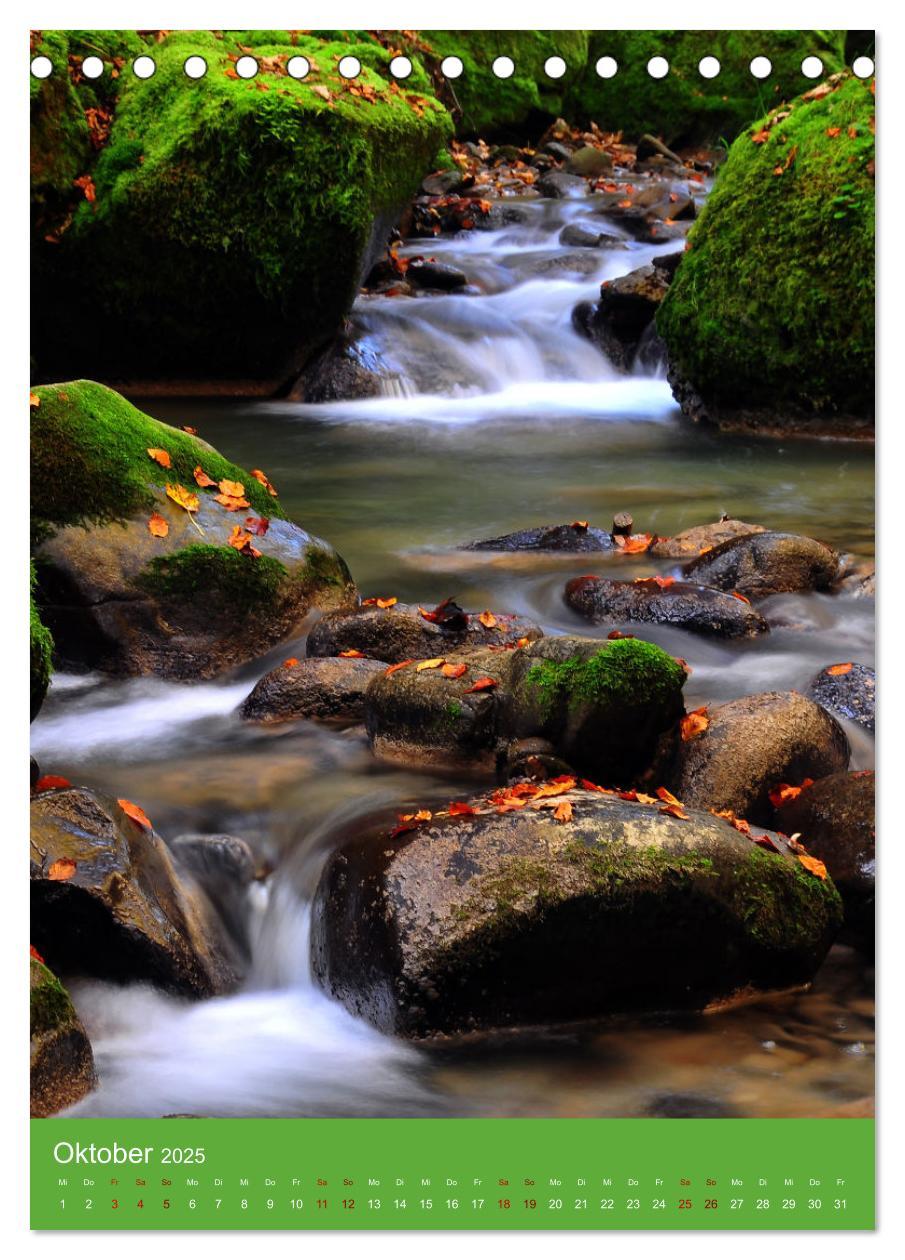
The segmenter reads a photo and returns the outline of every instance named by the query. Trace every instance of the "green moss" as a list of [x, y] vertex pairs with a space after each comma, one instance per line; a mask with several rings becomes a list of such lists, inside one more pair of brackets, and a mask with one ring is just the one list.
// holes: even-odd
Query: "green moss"
[[657, 646], [642, 640], [626, 638], [607, 642], [588, 660], [573, 657], [565, 661], [539, 660], [529, 668], [526, 680], [529, 686], [538, 690], [551, 707], [557, 698], [565, 697], [570, 707], [591, 703], [619, 708], [658, 704], [671, 699], [681, 691], [687, 675], [674, 658]]
[[[778, 412], [870, 414], [873, 403], [874, 355], [874, 100], [870, 84], [851, 77], [819, 101], [798, 99], [756, 123], [734, 143], [708, 203], [690, 236], [690, 247], [658, 312], [657, 326], [668, 347], [672, 370], [711, 405], [768, 407]], [[769, 129], [766, 143], [753, 143], [752, 134]]]
[[461, 717], [463, 711], [461, 703], [457, 701], [449, 701], [446, 707], [446, 711], [449, 717], [453, 719], [457, 719]]
[[[648, 132], [661, 136], [669, 144], [714, 143], [722, 138], [733, 139], [746, 124], [780, 101], [814, 85], [801, 74], [801, 62], [808, 54], [820, 55], [827, 73], [841, 69], [844, 64], [844, 31], [607, 30], [592, 32], [586, 65], [565, 101], [566, 116], [577, 122], [595, 121], [604, 130], [621, 130], [629, 140]], [[749, 64], [755, 55], [769, 56], [773, 69], [767, 80], [758, 80], [750, 73]], [[708, 55], [716, 56], [722, 69], [717, 77], [708, 81], [699, 74], [699, 60]], [[596, 72], [596, 61], [602, 56], [612, 56], [620, 66], [614, 78], [602, 79]], [[646, 65], [652, 56], [665, 56], [671, 68], [663, 79], [652, 79]]]
[[842, 899], [830, 879], [821, 880], [808, 873], [797, 861], [793, 862], [753, 844], [743, 863], [733, 876], [735, 910], [749, 935], [767, 947], [777, 950], [812, 947], [813, 941], [831, 929], [838, 930], [843, 920]]
[[68, 994], [54, 974], [42, 963], [33, 957], [30, 960], [30, 1036], [34, 1037], [53, 1030], [75, 1019], [75, 1012]]
[[[146, 416], [115, 391], [91, 381], [76, 381], [34, 388], [41, 403], [31, 410], [31, 494], [33, 518], [54, 525], [121, 520], [154, 503], [147, 487], [179, 482], [195, 491], [193, 470], [199, 463], [214, 480], [228, 479], [242, 483], [251, 506], [263, 516], [284, 516], [278, 502], [250, 475], [187, 433]], [[171, 468], [164, 469], [147, 455], [148, 448], [164, 448], [171, 456]]]
[[49, 686], [52, 670], [53, 637], [42, 621], [34, 597], [34, 590], [36, 582], [36, 573], [33, 560], [30, 571], [30, 703], [32, 720], [37, 716]]
[[[123, 76], [112, 131], [93, 168], [96, 201], [78, 200], [71, 226], [56, 247], [35, 241], [36, 274], [51, 297], [36, 310], [35, 344], [46, 349], [55, 373], [89, 365], [97, 374], [138, 377], [158, 374], [266, 377], [289, 374], [314, 349], [330, 338], [354, 298], [373, 241], [378, 249], [453, 126], [439, 102], [389, 81], [389, 53], [374, 42], [326, 42], [300, 35], [294, 43], [255, 46], [262, 68], [253, 80], [238, 79], [232, 66], [242, 50], [242, 33], [176, 32], [154, 48], [157, 71], [149, 81]], [[358, 57], [364, 69], [355, 86], [372, 90], [373, 100], [351, 93], [336, 64], [347, 53]], [[291, 56], [306, 55], [314, 69], [302, 82], [280, 71]], [[182, 65], [192, 53], [205, 57], [209, 72], [200, 80], [187, 79]]]
[[220, 604], [243, 614], [261, 607], [271, 608], [285, 589], [289, 576], [284, 565], [269, 556], [252, 557], [241, 554], [234, 548], [194, 543], [173, 554], [153, 559], [137, 577], [136, 585], [159, 597], [194, 603], [202, 597], [215, 599]]

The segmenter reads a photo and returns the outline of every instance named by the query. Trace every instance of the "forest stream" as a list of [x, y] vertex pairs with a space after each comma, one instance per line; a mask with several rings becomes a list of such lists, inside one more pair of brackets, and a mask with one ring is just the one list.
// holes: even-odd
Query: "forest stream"
[[[283, 659], [306, 654], [302, 637], [218, 681], [187, 685], [157, 679], [58, 674], [33, 729], [33, 751], [41, 766], [110, 795], [140, 802], [163, 835], [219, 831], [245, 837], [274, 873], [252, 886], [253, 965], [239, 993], [193, 1003], [137, 984], [124, 989], [83, 979], [70, 987], [95, 1053], [100, 1085], [66, 1114], [89, 1116], [169, 1115], [828, 1116], [854, 1114], [872, 1091], [873, 1011], [870, 974], [847, 947], [835, 945], [810, 989], [719, 1013], [517, 1032], [448, 1048], [421, 1048], [380, 1034], [323, 994], [309, 975], [309, 902], [325, 858], [352, 818], [477, 791], [474, 780], [382, 766], [369, 752], [363, 729], [303, 721], [264, 729], [239, 720], [235, 710], [259, 677]], [[288, 516], [333, 544], [347, 562], [362, 595], [432, 605], [451, 595], [467, 608], [518, 612], [551, 633], [605, 637], [609, 626], [588, 626], [561, 599], [565, 579], [592, 571], [622, 578], [679, 571], [644, 555], [467, 552], [461, 544], [540, 524], [586, 519], [608, 529], [615, 512], [630, 511], [638, 529], [667, 536], [723, 514], [820, 539], [863, 560], [873, 560], [873, 450], [856, 443], [717, 435], [683, 420], [663, 375], [621, 375], [570, 324], [575, 303], [598, 296], [600, 285], [678, 247], [641, 245], [626, 236], [623, 248], [574, 250], [557, 243], [562, 227], [592, 215], [591, 199], [513, 199], [521, 221], [434, 241], [409, 241], [399, 257], [427, 252], [467, 273], [469, 291], [412, 297], [362, 295], [352, 312], [362, 351], [387, 379], [382, 397], [317, 405], [284, 401], [132, 399], [157, 419], [192, 427], [239, 466], [266, 468]], [[646, 625], [643, 636], [689, 662], [687, 709], [767, 690], [801, 689], [830, 661], [873, 663], [873, 604], [844, 596], [808, 592], [774, 596], [763, 603], [772, 633], [757, 639], [711, 640], [662, 625]], [[848, 722], [853, 770], [873, 766], [873, 739]]]

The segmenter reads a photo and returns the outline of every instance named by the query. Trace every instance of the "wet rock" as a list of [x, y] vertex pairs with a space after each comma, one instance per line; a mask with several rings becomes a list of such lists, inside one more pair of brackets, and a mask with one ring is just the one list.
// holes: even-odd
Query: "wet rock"
[[584, 178], [558, 169], [545, 174], [537, 182], [536, 186], [543, 196], [556, 199], [565, 199], [575, 197], [585, 196], [588, 191], [588, 185]]
[[561, 231], [559, 235], [559, 243], [565, 247], [594, 248], [605, 246], [620, 248], [624, 245], [622, 239], [611, 233], [602, 232], [594, 227], [579, 222], [567, 224]]
[[247, 720], [265, 723], [274, 723], [304, 719], [333, 719], [348, 721], [360, 719], [364, 712], [364, 696], [369, 684], [385, 667], [385, 662], [369, 659], [352, 659], [337, 657], [310, 657], [288, 665], [280, 665], [261, 678], [240, 707], [240, 715]]
[[[180, 679], [210, 678], [257, 656], [298, 630], [311, 609], [335, 608], [354, 599], [354, 587], [344, 562], [328, 544], [286, 519], [278, 501], [256, 478], [229, 462], [204, 441], [147, 417], [114, 391], [92, 382], [77, 381], [35, 389], [41, 404], [32, 409], [32, 508], [38, 536], [36, 559], [43, 617], [52, 633], [61, 665], [129, 675], [149, 674]], [[199, 465], [215, 483], [224, 480], [241, 486], [246, 507], [232, 512], [216, 501], [217, 485], [201, 490], [193, 476]], [[234, 528], [268, 517], [267, 533], [253, 537], [259, 557], [228, 545]], [[189, 513], [166, 494], [168, 483], [197, 494], [197, 510]], [[160, 517], [163, 534], [149, 532], [151, 515]], [[148, 450], [162, 451], [168, 463], [160, 464]]]
[[471, 801], [483, 814], [434, 818], [394, 836], [382, 825], [351, 837], [331, 856], [320, 880], [313, 907], [312, 958], [314, 973], [328, 992], [352, 1012], [388, 1032], [418, 1038], [524, 1025], [544, 1025], [626, 1012], [696, 1011], [745, 991], [783, 989], [809, 981], [822, 961], [841, 922], [841, 901], [831, 882], [811, 877], [777, 836], [778, 852], [767, 852], [720, 819], [694, 810], [683, 820], [663, 812], [659, 802], [648, 806], [595, 792], [570, 791], [571, 819], [556, 822], [552, 808], [522, 808], [499, 815], [492, 801]]
[[570, 608], [597, 624], [626, 621], [673, 625], [693, 632], [727, 638], [747, 637], [768, 632], [769, 627], [764, 618], [747, 603], [731, 595], [708, 587], [666, 579], [669, 585], [663, 585], [663, 579], [645, 578], [628, 581], [587, 576], [573, 579], [566, 585], [564, 598]]
[[560, 162], [567, 162], [572, 158], [573, 149], [560, 141], [556, 140], [552, 140], [543, 145], [543, 151], [555, 159]]
[[500, 695], [500, 725], [510, 739], [537, 735], [549, 739], [560, 757], [582, 774], [600, 783], [626, 785], [636, 782], [650, 768], [664, 733], [671, 728], [683, 710], [682, 691], [686, 675], [681, 665], [659, 647], [639, 639], [602, 641], [574, 636], [546, 637], [513, 654], [506, 692]]
[[405, 273], [406, 279], [418, 289], [452, 291], [461, 288], [467, 284], [467, 275], [457, 267], [434, 260], [413, 260], [409, 262]]
[[728, 811], [755, 824], [770, 826], [773, 814], [768, 792], [779, 783], [799, 784], [806, 778], [818, 779], [847, 768], [850, 752], [848, 741], [838, 722], [817, 704], [794, 691], [759, 693], [709, 709], [709, 727], [694, 739], [681, 742], [672, 787], [673, 793], [690, 807]]
[[374, 397], [382, 394], [385, 381], [393, 379], [393, 375], [378, 357], [353, 339], [342, 337], [315, 359], [289, 391], [287, 397], [292, 401], [317, 403]]
[[679, 250], [672, 253], [658, 255], [654, 260], [654, 264], [658, 270], [666, 273], [671, 279], [674, 278], [679, 265], [684, 257], [684, 250]]
[[574, 768], [557, 756], [552, 742], [537, 736], [512, 740], [506, 748], [503, 764], [503, 775], [506, 781], [513, 782], [526, 779], [539, 782], [562, 775], [569, 775], [573, 773]]
[[874, 951], [875, 881], [875, 781], [872, 771], [833, 774], [806, 787], [795, 797], [777, 808], [774, 825], [790, 836], [798, 834], [811, 855], [823, 861], [843, 900], [845, 921], [840, 939], [872, 955]]
[[598, 552], [612, 550], [615, 545], [611, 536], [607, 531], [577, 523], [566, 525], [548, 525], [521, 530], [494, 538], [472, 542], [465, 545], [465, 550], [510, 552], [521, 551]]
[[463, 183], [462, 173], [457, 169], [438, 171], [424, 177], [421, 184], [422, 193], [432, 196], [444, 196], [459, 190]]
[[866, 565], [844, 575], [838, 582], [835, 589], [838, 594], [857, 599], [868, 598], [876, 598], [876, 577], [874, 565]]
[[565, 273], [584, 275], [592, 275], [600, 269], [600, 259], [583, 247], [568, 253], [561, 252], [518, 260], [518, 266], [520, 273], [525, 276], [538, 276]]
[[591, 145], [585, 145], [575, 151], [566, 162], [565, 169], [569, 174], [578, 175], [584, 178], [595, 178], [609, 174], [613, 166], [613, 160], [609, 153]]
[[[414, 662], [389, 674], [383, 668], [371, 683], [365, 701], [365, 723], [374, 754], [381, 759], [406, 765], [453, 767], [492, 772], [497, 760], [499, 690], [508, 675], [512, 653], [482, 649], [449, 655], [448, 662], [454, 667], [467, 666], [460, 677], [445, 677], [440, 667], [419, 670]], [[476, 682], [492, 678], [495, 686], [473, 691]]]
[[766, 532], [763, 526], [746, 523], [735, 518], [727, 517], [713, 523], [690, 528], [670, 538], [658, 539], [650, 548], [650, 555], [660, 558], [673, 558], [696, 557], [734, 539], [758, 533]]
[[814, 677], [808, 687], [807, 694], [825, 709], [838, 716], [855, 722], [871, 732], [875, 730], [875, 671], [869, 667], [855, 662], [844, 662], [827, 666]]
[[573, 311], [573, 325], [597, 345], [618, 369], [626, 372], [630, 369], [643, 334], [653, 321], [658, 306], [669, 286], [669, 276], [652, 265], [646, 265], [612, 281], [605, 281], [601, 287], [601, 295], [598, 304], [579, 303]]
[[186, 833], [171, 840], [169, 847], [182, 871], [190, 873], [210, 900], [233, 940], [239, 944], [247, 961], [251, 962], [251, 949], [249, 933], [249, 908], [247, 892], [255, 877], [256, 863], [251, 847], [241, 838], [225, 834]]
[[181, 876], [164, 841], [152, 830], [129, 818], [117, 802], [81, 787], [41, 793], [31, 802], [31, 919], [33, 944], [53, 969], [122, 981], [146, 980], [176, 992], [199, 997], [225, 992], [235, 987], [241, 975], [239, 954], [207, 898], [187, 874]]
[[808, 537], [785, 533], [765, 531], [730, 540], [717, 546], [685, 567], [684, 574], [687, 578], [724, 590], [735, 590], [752, 598], [763, 597], [781, 592], [827, 589], [834, 580], [838, 563], [838, 554], [823, 543]]
[[542, 636], [540, 628], [521, 617], [510, 614], [496, 614], [496, 625], [489, 628], [480, 623], [478, 614], [462, 613], [441, 625], [426, 619], [417, 607], [398, 603], [390, 609], [379, 609], [375, 606], [363, 606], [327, 615], [314, 626], [308, 636], [307, 649], [309, 657], [336, 657], [343, 651], [356, 650], [377, 661], [395, 663], [409, 659], [427, 659], [465, 648], [513, 644], [521, 638], [536, 639]]
[[66, 991], [57, 978], [42, 962], [33, 956], [30, 960], [30, 1114], [32, 1118], [45, 1118], [75, 1104], [95, 1087], [97, 1080], [90, 1042]]

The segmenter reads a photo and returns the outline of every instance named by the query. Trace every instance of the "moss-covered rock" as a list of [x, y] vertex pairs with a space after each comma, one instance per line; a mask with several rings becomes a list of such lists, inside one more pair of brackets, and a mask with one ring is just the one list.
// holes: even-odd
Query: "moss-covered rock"
[[[452, 126], [438, 101], [398, 85], [388, 73], [389, 53], [375, 42], [324, 41], [311, 36], [254, 46], [261, 68], [253, 80], [240, 79], [233, 66], [243, 47], [242, 33], [175, 32], [152, 48], [158, 69], [148, 81], [123, 72], [108, 133], [89, 165], [91, 189], [74, 189], [71, 204], [55, 225], [43, 219], [33, 243], [35, 289], [42, 297], [33, 306], [33, 343], [45, 376], [87, 371], [110, 378], [204, 377], [248, 378], [263, 387], [287, 380], [336, 331], [364, 274]], [[64, 74], [59, 68], [50, 80], [68, 124], [83, 134]], [[341, 79], [336, 64], [346, 54], [357, 56], [364, 69], [356, 81]], [[304, 81], [289, 77], [284, 66], [295, 54], [307, 57], [313, 69]], [[187, 78], [182, 67], [190, 55], [204, 56], [209, 70], [201, 80]], [[48, 94], [46, 111], [38, 99], [36, 127], [45, 127], [54, 96]], [[65, 187], [70, 166], [53, 179]]]
[[874, 381], [874, 98], [871, 83], [843, 76], [829, 81], [767, 115], [735, 141], [709, 200], [690, 236], [690, 248], [657, 314], [657, 328], [669, 348], [670, 382], [683, 408], [691, 417], [728, 426], [779, 430], [863, 432], [872, 428]]
[[49, 686], [52, 670], [53, 637], [42, 621], [33, 595], [36, 579], [34, 563], [32, 561], [30, 573], [30, 706], [32, 722], [38, 714]]
[[523, 1025], [543, 1025], [620, 1013], [699, 1009], [748, 993], [803, 984], [814, 975], [842, 922], [841, 900], [832, 883], [809, 874], [780, 836], [769, 837], [777, 851], [766, 851], [721, 819], [697, 810], [675, 818], [659, 807], [560, 786], [549, 804], [569, 802], [572, 816], [556, 821], [552, 809], [514, 808], [499, 813], [492, 800], [472, 800], [464, 814], [432, 818], [407, 829], [374, 826], [347, 840], [328, 861], [315, 896], [312, 923], [312, 967], [323, 985], [353, 1012], [385, 1030], [417, 1038]]
[[94, 1088], [97, 1081], [90, 1043], [67, 992], [54, 974], [33, 954], [30, 961], [30, 1115], [36, 1119], [50, 1116], [77, 1102]]
[[[708, 143], [734, 138], [745, 125], [778, 102], [806, 90], [812, 84], [801, 72], [801, 61], [808, 55], [819, 55], [828, 74], [844, 66], [844, 31], [607, 30], [592, 32], [586, 62], [563, 102], [567, 117], [577, 122], [595, 121], [604, 130], [622, 130], [627, 139], [638, 139], [644, 132], [659, 135], [667, 144]], [[757, 80], [748, 69], [753, 56], [768, 56], [773, 68], [768, 79]], [[699, 73], [699, 61], [706, 56], [715, 56], [721, 64], [719, 76], [705, 80]], [[653, 79], [647, 71], [648, 61], [655, 56], [665, 57], [671, 67], [665, 78]], [[607, 55], [618, 62], [618, 74], [607, 80], [596, 73], [597, 60]]]
[[[32, 409], [32, 477], [33, 523], [42, 608], [62, 662], [120, 673], [151, 673], [180, 678], [209, 677], [260, 654], [297, 630], [311, 608], [334, 608], [352, 600], [355, 591], [345, 564], [329, 545], [286, 519], [277, 499], [265, 485], [194, 436], [150, 418], [113, 391], [90, 381], [36, 388], [39, 405]], [[268, 518], [266, 532], [248, 538], [260, 555], [229, 544], [235, 529]], [[239, 484], [247, 506], [234, 512], [216, 500], [220, 481]], [[169, 496], [166, 486], [182, 486], [196, 496], [196, 510], [189, 513]], [[215, 485], [201, 489], [195, 482], [194, 470], [200, 466]], [[170, 460], [165, 468], [148, 450], [163, 451]], [[157, 533], [149, 529], [151, 515], [161, 518]]]

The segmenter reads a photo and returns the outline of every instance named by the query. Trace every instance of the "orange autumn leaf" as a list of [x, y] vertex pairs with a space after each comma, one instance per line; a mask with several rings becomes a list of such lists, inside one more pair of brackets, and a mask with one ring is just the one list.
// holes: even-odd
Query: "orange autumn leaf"
[[797, 854], [798, 860], [807, 871], [822, 880], [827, 880], [827, 869], [824, 863], [818, 859], [808, 854]]
[[48, 879], [54, 881], [65, 881], [70, 879], [75, 873], [77, 869], [77, 865], [75, 861], [70, 858], [62, 858], [53, 862], [48, 870]]
[[608, 790], [586, 779], [580, 779], [580, 785], [583, 790], [600, 793], [606, 793]]
[[40, 404], [40, 397], [33, 392], [30, 392], [29, 402], [30, 404], [30, 408], [37, 408]]
[[682, 806], [682, 803], [670, 792], [666, 788], [661, 786], [656, 791], [656, 795], [660, 800], [665, 802], [670, 805]]
[[295, 666], [299, 664], [299, 659], [295, 657], [291, 657], [284, 660], [283, 664], [283, 668], [290, 668]]
[[206, 488], [215, 486], [217, 482], [206, 474], [200, 465], [195, 467], [193, 474], [198, 487]]
[[167, 496], [185, 510], [190, 513], [198, 511], [199, 506], [199, 497], [180, 484], [175, 485], [167, 484], [165, 488]]
[[529, 646], [530, 640], [526, 637], [522, 637], [517, 640], [516, 647], [519, 648], [525, 648]]
[[831, 676], [838, 676], [848, 674], [853, 669], [853, 662], [847, 662], [833, 665], [827, 668], [825, 672]]
[[493, 628], [497, 625], [497, 619], [491, 611], [486, 610], [479, 615], [478, 619], [481, 624], [488, 629]]
[[398, 603], [398, 597], [371, 597], [362, 601], [362, 606], [375, 606], [380, 609], [388, 609], [394, 606]]
[[573, 807], [571, 803], [567, 801], [562, 801], [556, 807], [553, 814], [554, 819], [558, 822], [566, 822], [571, 821], [573, 814]]
[[396, 672], [410, 665], [414, 664], [414, 658], [410, 658], [388, 666], [384, 672], [384, 676], [388, 677], [392, 675]]
[[156, 537], [167, 537], [169, 530], [169, 524], [163, 516], [156, 512], [154, 512], [149, 519], [147, 525], [149, 532]]
[[243, 497], [245, 493], [244, 484], [226, 479], [218, 481], [218, 487], [223, 495], [232, 498], [239, 498]]
[[752, 141], [756, 144], [763, 144], [770, 138], [770, 131], [767, 129], [763, 129], [751, 135]]
[[416, 672], [421, 672], [427, 670], [437, 669], [444, 664], [445, 658], [433, 658], [419, 662], [416, 666]]
[[775, 842], [770, 835], [764, 833], [759, 835], [752, 835], [751, 838], [755, 844], [770, 851], [782, 854], [782, 849]]
[[339, 655], [341, 658], [352, 659], [365, 659], [365, 654], [357, 649], [349, 649], [340, 652]]
[[579, 532], [586, 532], [589, 527], [589, 522], [586, 520], [576, 520], [571, 523], [571, 528]]
[[814, 780], [810, 778], [805, 778], [800, 785], [790, 785], [786, 783], [779, 783], [769, 791], [769, 798], [774, 808], [778, 808], [788, 801], [796, 799], [804, 789], [812, 786]]
[[731, 596], [744, 603], [750, 604], [750, 599], [741, 593], [734, 590], [730, 592]]
[[266, 489], [271, 496], [277, 497], [277, 491], [265, 474], [259, 469], [253, 469], [249, 474]]
[[497, 680], [489, 677], [481, 677], [469, 688], [468, 688], [464, 694], [467, 694], [491, 689], [498, 686]]
[[632, 535], [627, 537], [620, 535], [614, 535], [613, 539], [616, 544], [624, 554], [642, 553], [648, 550], [653, 540], [653, 535], [649, 533]]
[[44, 775], [39, 778], [35, 784], [33, 790], [37, 793], [57, 789], [64, 789], [72, 786], [69, 780], [62, 776], [50, 775]]
[[147, 454], [162, 467], [167, 468], [171, 468], [171, 458], [169, 454], [165, 449], [159, 448], [147, 448]]
[[837, 126], [827, 128], [825, 134], [830, 138], [835, 138], [839, 136], [841, 132], [841, 128]]
[[182, 426], [182, 431], [192, 436], [197, 436], [198, 432], [197, 428], [190, 426], [184, 425], [186, 426]]
[[472, 816], [476, 812], [472, 806], [464, 802], [452, 802], [449, 806], [449, 815], [453, 817], [460, 816]]
[[414, 813], [399, 815], [400, 822], [413, 822], [430, 821], [433, 816], [430, 810], [423, 809]]
[[669, 804], [661, 807], [658, 813], [669, 815], [683, 820], [687, 820], [689, 816], [679, 804]]
[[688, 742], [704, 732], [710, 724], [707, 707], [705, 706], [689, 713], [681, 719], [680, 730], [682, 740]]
[[451, 678], [458, 678], [464, 675], [467, 668], [466, 664], [462, 663], [456, 664], [448, 663], [443, 665], [441, 672], [444, 677]]
[[243, 530], [239, 525], [233, 527], [230, 535], [227, 540], [227, 544], [236, 550], [241, 551], [250, 546], [252, 537], [248, 532]]
[[124, 813], [145, 829], [152, 830], [153, 826], [150, 820], [140, 807], [127, 799], [118, 798], [117, 802], [122, 809]]
[[572, 790], [576, 787], [577, 780], [570, 776], [563, 776], [541, 784], [533, 794], [535, 799], [543, 799], [562, 795]]
[[260, 518], [249, 516], [245, 522], [246, 527], [250, 533], [256, 536], [264, 536], [267, 532], [270, 522], [269, 518], [260, 517]]
[[214, 496], [215, 501], [219, 503], [231, 512], [247, 509], [251, 504], [245, 498], [230, 496], [222, 493]]

